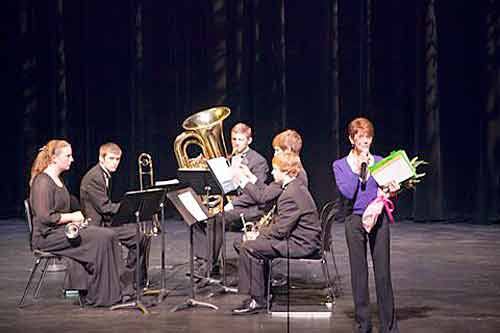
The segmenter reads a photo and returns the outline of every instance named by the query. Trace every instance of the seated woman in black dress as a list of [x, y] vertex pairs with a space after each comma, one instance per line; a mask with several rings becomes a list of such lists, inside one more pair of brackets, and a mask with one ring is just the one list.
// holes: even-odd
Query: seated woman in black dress
[[40, 150], [32, 166], [30, 184], [30, 201], [33, 218], [33, 226], [32, 243], [34, 248], [50, 252], [73, 259], [68, 274], [84, 272], [85, 287], [81, 289], [86, 289], [85, 302], [90, 305], [99, 306], [109, 306], [121, 301], [121, 291], [119, 269], [122, 264], [117, 240], [113, 231], [105, 228], [90, 226], [80, 230], [80, 237], [78, 242], [69, 242], [64, 231], [64, 225], [70, 222], [81, 223], [85, 219], [80, 211], [70, 211], [70, 195], [60, 176], [62, 172], [68, 170], [73, 162], [72, 151], [70, 144], [63, 140], [51, 140]]

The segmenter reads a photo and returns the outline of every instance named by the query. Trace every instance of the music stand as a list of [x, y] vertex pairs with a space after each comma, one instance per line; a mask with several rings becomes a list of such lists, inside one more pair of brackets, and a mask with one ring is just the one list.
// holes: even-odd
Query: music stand
[[[233, 184], [231, 171], [227, 161], [224, 157], [214, 158], [206, 161], [210, 172], [215, 180], [219, 191], [223, 194], [223, 199], [227, 195], [233, 193], [237, 190], [237, 185]], [[227, 292], [238, 293], [236, 288], [227, 287], [226, 274], [226, 238], [224, 206], [224, 201], [220, 210], [223, 234], [222, 237], [222, 288], [221, 292]]]
[[[144, 291], [143, 295], [148, 296], [154, 295], [158, 295], [157, 302], [161, 303], [167, 295], [169, 291], [166, 288], [166, 270], [167, 266], [166, 249], [166, 237], [165, 214], [165, 201], [162, 201], [160, 205], [161, 217], [161, 278], [160, 289], [149, 289]], [[180, 182], [176, 179], [171, 180], [163, 181], [158, 181], [154, 183], [154, 188], [159, 188], [164, 190], [167, 192], [172, 189], [176, 189]], [[167, 267], [172, 268], [172, 265]]]
[[193, 233], [192, 228], [196, 223], [207, 220], [210, 216], [207, 209], [202, 203], [198, 196], [191, 187], [190, 187], [166, 193], [167, 197], [181, 215], [184, 221], [189, 227], [189, 252], [190, 274], [190, 297], [184, 302], [174, 307], [171, 312], [177, 311], [192, 307], [198, 306], [207, 307], [218, 311], [218, 307], [212, 304], [196, 300], [194, 284], [194, 273], [193, 250]]
[[119, 210], [113, 217], [111, 221], [111, 226], [116, 226], [129, 223], [136, 223], [136, 246], [137, 250], [136, 271], [136, 300], [131, 302], [115, 305], [110, 308], [112, 310], [127, 308], [137, 308], [144, 314], [150, 314], [146, 307], [141, 301], [142, 291], [140, 287], [140, 225], [141, 221], [151, 220], [153, 215], [157, 214], [164, 201], [165, 190], [160, 188], [158, 189], [151, 189], [140, 191], [134, 191], [126, 192], [121, 202]]

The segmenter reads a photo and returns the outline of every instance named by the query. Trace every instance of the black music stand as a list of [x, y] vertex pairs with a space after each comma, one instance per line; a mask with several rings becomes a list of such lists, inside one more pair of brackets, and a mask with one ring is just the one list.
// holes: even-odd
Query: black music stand
[[109, 309], [114, 310], [128, 308], [137, 308], [144, 314], [150, 314], [146, 307], [141, 301], [142, 291], [140, 287], [140, 225], [141, 221], [151, 220], [153, 216], [158, 213], [164, 201], [165, 189], [159, 189], [151, 189], [140, 191], [134, 191], [126, 192], [121, 202], [119, 210], [113, 217], [111, 221], [111, 226], [116, 226], [129, 223], [136, 223], [136, 245], [137, 249], [136, 272], [136, 299], [131, 302], [114, 305]]
[[[194, 278], [193, 246], [193, 234], [192, 227], [197, 223], [210, 218], [208, 211], [201, 201], [198, 196], [191, 187], [188, 187], [183, 189], [178, 190], [167, 193], [167, 197], [172, 203], [182, 217], [184, 221], [189, 227], [189, 252], [190, 274], [190, 297], [184, 302], [174, 307], [171, 312], [177, 311], [192, 307], [198, 306], [207, 307], [218, 311], [218, 307], [209, 303], [197, 301], [195, 297]], [[198, 211], [198, 215], [194, 212], [194, 211]]]
[[[213, 194], [222, 195], [222, 199], [227, 194], [233, 193], [236, 189], [230, 178], [225, 176], [226, 180], [221, 180], [220, 174], [225, 172], [227, 176], [227, 168], [229, 168], [225, 158], [221, 157], [206, 161], [210, 169], [178, 169], [178, 177], [182, 182], [191, 186], [196, 193], [206, 195]], [[238, 293], [236, 288], [227, 287], [226, 278], [226, 264], [225, 260], [226, 256], [225, 230], [224, 207], [224, 202], [221, 209], [222, 235], [222, 251], [221, 255], [222, 269], [222, 281], [210, 277], [210, 273], [212, 266], [211, 257], [212, 259], [212, 242], [209, 241], [209, 263], [208, 276], [204, 277], [196, 276], [209, 284], [216, 284], [223, 289], [219, 291], [225, 293], [227, 292]], [[216, 226], [214, 222], [211, 238], [213, 239]], [[219, 162], [219, 168], [214, 161]]]
[[[160, 289], [149, 289], [144, 291], [144, 296], [158, 295], [157, 302], [161, 303], [168, 294], [169, 292], [166, 288], [166, 270], [167, 266], [166, 261], [167, 261], [166, 254], [166, 236], [165, 213], [165, 201], [162, 201], [160, 205], [161, 219], [161, 276]], [[164, 189], [167, 192], [172, 189], [176, 189], [179, 183], [177, 179], [165, 181], [158, 181], [154, 184], [154, 188]], [[172, 265], [167, 267], [172, 268]]]

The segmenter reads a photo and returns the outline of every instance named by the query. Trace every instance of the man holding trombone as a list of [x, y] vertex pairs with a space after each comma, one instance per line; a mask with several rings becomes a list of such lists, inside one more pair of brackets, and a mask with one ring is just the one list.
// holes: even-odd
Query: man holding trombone
[[[100, 146], [99, 151], [99, 159], [98, 163], [88, 170], [82, 179], [80, 187], [80, 195], [81, 207], [84, 215], [91, 219], [91, 224], [98, 226], [109, 227], [115, 232], [118, 239], [128, 250], [128, 255], [124, 274], [122, 276], [126, 283], [135, 277], [135, 271], [137, 256], [136, 239], [136, 228], [135, 224], [124, 224], [120, 226], [112, 227], [110, 226], [112, 216], [117, 213], [121, 203], [114, 203], [111, 198], [111, 176], [118, 169], [122, 154], [122, 149], [115, 143], [109, 142]], [[146, 277], [145, 264], [145, 251], [141, 248], [140, 268], [141, 267], [139, 287], [144, 287]], [[143, 234], [141, 234], [140, 244], [145, 244]]]

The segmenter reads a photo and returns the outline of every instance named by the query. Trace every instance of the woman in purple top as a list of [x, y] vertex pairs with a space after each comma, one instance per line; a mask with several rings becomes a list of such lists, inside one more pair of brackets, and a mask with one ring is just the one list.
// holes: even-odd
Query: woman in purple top
[[341, 195], [349, 201], [351, 206], [345, 221], [346, 238], [349, 254], [352, 288], [355, 311], [356, 332], [371, 332], [372, 328], [369, 303], [368, 267], [367, 258], [367, 246], [369, 245], [372, 257], [380, 322], [380, 332], [399, 332], [396, 320], [390, 268], [390, 234], [389, 225], [385, 214], [381, 214], [376, 224], [368, 234], [363, 227], [361, 218], [367, 206], [377, 197], [378, 185], [368, 172], [367, 167], [379, 161], [382, 157], [369, 153], [374, 134], [373, 124], [367, 118], [356, 118], [348, 124], [348, 136], [352, 146], [350, 153], [345, 157], [333, 162], [333, 170], [337, 187]]

